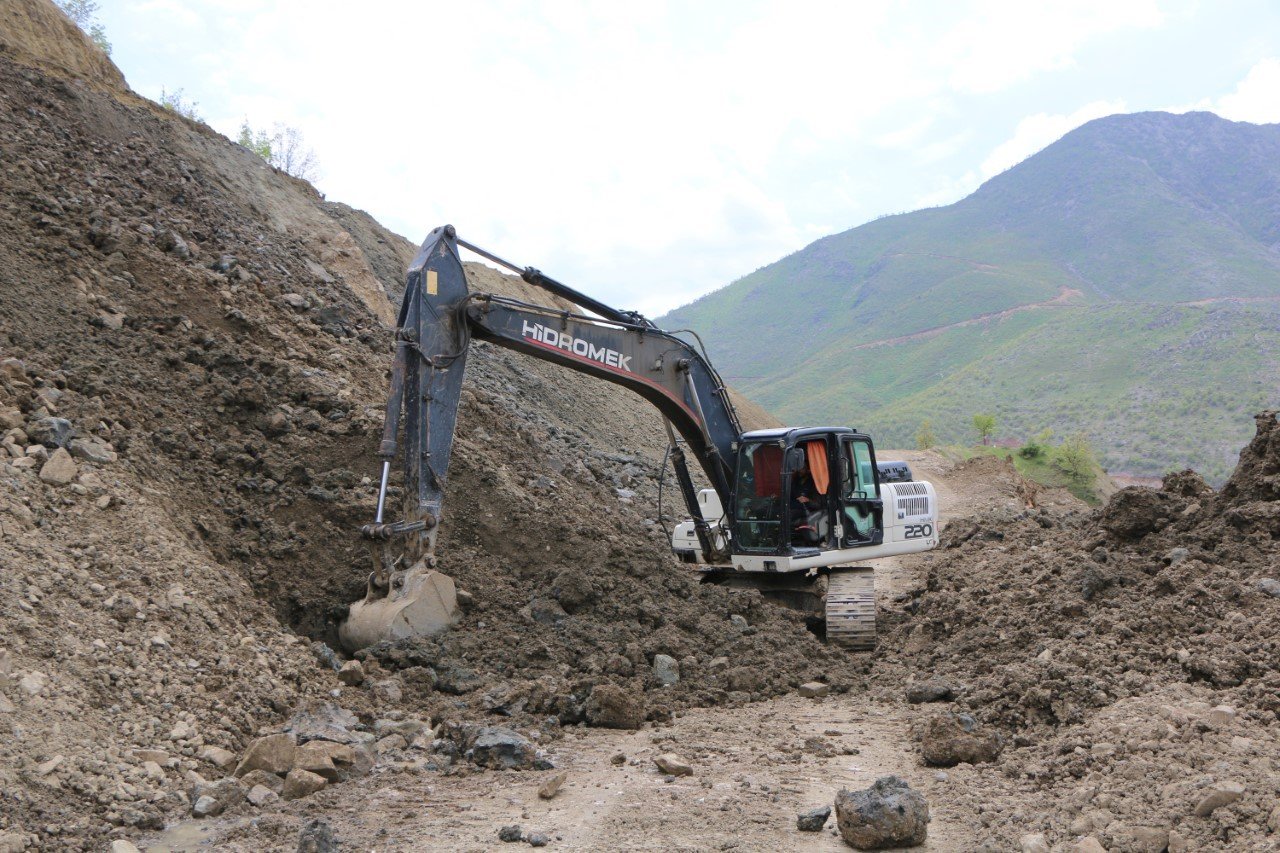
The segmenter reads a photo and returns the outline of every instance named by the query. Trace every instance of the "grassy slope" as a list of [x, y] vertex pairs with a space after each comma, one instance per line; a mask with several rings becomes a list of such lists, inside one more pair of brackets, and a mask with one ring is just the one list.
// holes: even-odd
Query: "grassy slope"
[[[1177, 305], [1206, 298], [1280, 296], [1280, 127], [1230, 123], [1209, 115], [1139, 114], [1098, 120], [1073, 133], [949, 207], [890, 217], [826, 238], [660, 319], [662, 325], [698, 328], [725, 376], [789, 422], [846, 422], [883, 432], [896, 443], [910, 437], [921, 419], [930, 418], [943, 441], [960, 439], [974, 411], [995, 410], [1008, 433], [1020, 437], [1048, 425], [1060, 433], [1085, 431], [1112, 469], [1151, 475], [1188, 463], [1214, 477], [1226, 473], [1248, 431], [1248, 413], [1275, 400], [1278, 374], [1274, 341], [1280, 303]], [[975, 323], [973, 318], [1063, 297], [1071, 308], [1031, 309]], [[940, 334], [886, 346], [857, 346], [940, 327]]]

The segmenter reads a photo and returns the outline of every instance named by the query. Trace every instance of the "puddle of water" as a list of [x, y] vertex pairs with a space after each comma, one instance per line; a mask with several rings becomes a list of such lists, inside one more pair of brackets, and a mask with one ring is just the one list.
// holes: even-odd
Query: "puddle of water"
[[211, 839], [215, 832], [249, 824], [247, 818], [229, 822], [202, 820], [191, 820], [178, 822], [167, 827], [159, 833], [139, 842], [139, 846], [148, 853], [187, 853], [211, 849]]

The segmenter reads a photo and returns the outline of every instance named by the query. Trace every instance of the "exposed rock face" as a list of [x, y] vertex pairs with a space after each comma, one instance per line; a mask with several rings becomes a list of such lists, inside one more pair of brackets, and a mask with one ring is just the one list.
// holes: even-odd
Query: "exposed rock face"
[[877, 780], [869, 789], [853, 792], [841, 789], [836, 798], [835, 805], [838, 827], [841, 837], [854, 848], [864, 850], [916, 846], [925, 843], [930, 818], [928, 805], [923, 795], [911, 789], [906, 782], [893, 775]]

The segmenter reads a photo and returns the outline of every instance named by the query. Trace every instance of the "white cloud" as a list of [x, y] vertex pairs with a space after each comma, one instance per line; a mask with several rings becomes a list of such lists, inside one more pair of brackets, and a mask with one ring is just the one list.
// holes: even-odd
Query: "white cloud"
[[1074, 66], [1076, 54], [1085, 43], [1101, 35], [1128, 29], [1148, 29], [1160, 26], [1165, 19], [1156, 0], [1075, 0], [1065, 3], [1038, 3], [1021, 0], [987, 0], [979, 3], [937, 46], [938, 55], [946, 67], [952, 68], [950, 83], [956, 90], [973, 93], [991, 93], [1023, 81], [1039, 72], [1060, 70]]
[[[264, 129], [279, 121], [299, 128], [320, 159], [328, 196], [366, 209], [413, 240], [449, 220], [468, 238], [606, 298], [657, 311], [719, 286], [832, 230], [850, 227], [886, 209], [904, 209], [921, 194], [941, 201], [1040, 148], [1087, 117], [1033, 116], [976, 171], [971, 152], [989, 145], [991, 117], [976, 117], [970, 107], [1048, 72], [1069, 68], [1096, 38], [1160, 25], [1156, 0], [1035, 4], [987, 1], [905, 6], [890, 0], [704, 3], [481, 2], [446, 4], [383, 0], [373, 12], [330, 0], [120, 0], [103, 11], [126, 75], [146, 95], [183, 87], [215, 128], [234, 136], [243, 118]], [[921, 175], [888, 174], [878, 158], [907, 162]]]
[[1272, 57], [1260, 61], [1252, 67], [1244, 79], [1236, 86], [1235, 90], [1213, 102], [1204, 103], [1200, 108], [1206, 108], [1229, 120], [1259, 123], [1280, 123], [1280, 58]]
[[980, 167], [981, 180], [986, 180], [1010, 168], [1088, 121], [1108, 115], [1126, 112], [1127, 108], [1123, 101], [1094, 101], [1067, 115], [1042, 113], [1029, 116], [1019, 122], [1012, 137], [998, 146], [985, 158]]

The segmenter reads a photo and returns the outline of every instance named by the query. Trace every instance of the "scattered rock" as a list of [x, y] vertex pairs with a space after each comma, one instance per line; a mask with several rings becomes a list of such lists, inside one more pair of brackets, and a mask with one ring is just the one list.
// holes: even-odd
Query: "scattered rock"
[[842, 789], [837, 795], [835, 802], [838, 829], [843, 839], [854, 848], [865, 850], [895, 847], [916, 846], [924, 843], [930, 818], [928, 805], [923, 795], [911, 789], [906, 782], [895, 776], [888, 776], [877, 780], [869, 789], [854, 792]]
[[280, 795], [275, 791], [261, 784], [257, 784], [250, 788], [246, 799], [254, 806], [260, 808], [266, 805], [279, 801]]
[[240, 777], [241, 784], [251, 789], [255, 787], [265, 787], [278, 795], [283, 793], [284, 779], [278, 775], [262, 770], [254, 770]]
[[549, 837], [544, 832], [530, 832], [525, 837], [526, 842], [533, 847], [545, 847], [549, 842]]
[[564, 783], [567, 779], [567, 772], [560, 772], [549, 779], [538, 789], [538, 796], [543, 799], [551, 799], [557, 794]]
[[317, 819], [311, 821], [300, 833], [297, 849], [297, 853], [337, 853], [340, 849], [338, 841], [331, 828], [325, 821]]
[[105, 444], [97, 439], [72, 439], [68, 449], [72, 456], [87, 461], [102, 465], [114, 463], [118, 459], [118, 455]]
[[68, 447], [74, 434], [74, 429], [72, 423], [64, 418], [52, 417], [46, 417], [35, 420], [27, 431], [29, 439], [51, 449]]
[[665, 753], [654, 758], [652, 762], [664, 773], [675, 777], [692, 775], [694, 769], [685, 759], [674, 753]]
[[529, 741], [512, 730], [498, 727], [488, 727], [480, 730], [469, 752], [472, 762], [481, 767], [504, 770], [517, 769], [527, 769], [533, 766], [536, 755], [536, 749]]
[[1196, 817], [1206, 817], [1217, 809], [1235, 802], [1242, 797], [1245, 789], [1244, 785], [1235, 781], [1223, 781], [1214, 785], [1195, 807], [1193, 813]]
[[280, 775], [287, 774], [295, 766], [297, 745], [297, 738], [290, 732], [262, 737], [252, 743], [235, 771], [235, 776], [243, 776], [250, 771], [259, 769]]
[[285, 778], [282, 795], [285, 800], [292, 800], [301, 798], [322, 790], [327, 785], [327, 781], [324, 777], [306, 770], [294, 769], [289, 771]]
[[140, 853], [139, 848], [129, 841], [121, 839], [117, 839], [111, 843], [110, 853]]
[[1221, 728], [1230, 724], [1236, 718], [1236, 712], [1233, 707], [1225, 705], [1219, 705], [1210, 710], [1208, 719], [1209, 725], [1213, 728]]
[[374, 682], [372, 690], [373, 694], [379, 701], [391, 704], [399, 703], [403, 697], [403, 690], [398, 680], [394, 678], [389, 678]]
[[502, 827], [497, 834], [500, 841], [508, 843], [518, 842], [523, 840], [523, 831], [521, 825], [508, 825]]
[[672, 686], [678, 683], [680, 679], [680, 669], [677, 660], [665, 654], [656, 654], [653, 659], [652, 668], [654, 675], [663, 686]]
[[228, 750], [214, 746], [207, 746], [200, 752], [199, 757], [202, 760], [210, 763], [222, 770], [226, 770], [232, 767], [236, 764], [236, 758], [235, 754]]
[[1050, 847], [1044, 834], [1040, 833], [1034, 834], [1027, 834], [1020, 837], [1019, 842], [1020, 853], [1050, 853]]
[[927, 722], [922, 741], [923, 757], [928, 765], [948, 767], [961, 763], [977, 764], [993, 761], [1001, 751], [1002, 740], [998, 733], [984, 733], [973, 718], [964, 714], [943, 713], [934, 716]]
[[620, 766], [626, 763], [626, 755], [622, 753], [617, 753], [610, 757], [610, 763], [615, 766]]
[[338, 679], [349, 686], [359, 686], [365, 681], [365, 673], [364, 668], [361, 662], [353, 659], [344, 663], [338, 671]]
[[192, 815], [197, 818], [220, 815], [225, 810], [245, 801], [246, 790], [239, 780], [232, 778], [225, 778], [212, 783], [200, 782], [194, 785]]
[[951, 684], [940, 679], [930, 679], [925, 681], [909, 684], [906, 691], [906, 698], [909, 703], [917, 704], [949, 701], [955, 697], [955, 689]]
[[187, 259], [191, 257], [191, 249], [184, 239], [175, 231], [167, 229], [160, 233], [156, 239], [157, 246], [163, 251], [171, 254], [181, 259]]
[[1077, 840], [1072, 849], [1076, 853], [1106, 853], [1106, 848], [1095, 838], [1091, 836], [1086, 836]]
[[51, 455], [41, 468], [38, 475], [40, 480], [48, 484], [59, 487], [68, 485], [74, 481], [78, 472], [78, 468], [73, 458], [66, 449], [59, 447]]
[[361, 740], [350, 730], [359, 725], [359, 720], [351, 711], [329, 703], [325, 703], [318, 706], [302, 710], [294, 714], [285, 728], [285, 732], [294, 735], [298, 742], [321, 740], [350, 744], [356, 743]]
[[824, 683], [818, 682], [809, 682], [799, 686], [799, 692], [802, 697], [809, 698], [821, 698], [829, 695], [830, 690], [830, 686]]
[[832, 806], [823, 806], [799, 814], [796, 819], [797, 829], [806, 832], [817, 832], [822, 830], [830, 816], [832, 810]]
[[1274, 597], [1280, 597], [1280, 581], [1273, 578], [1263, 578], [1256, 583], [1256, 588], [1264, 594]]

